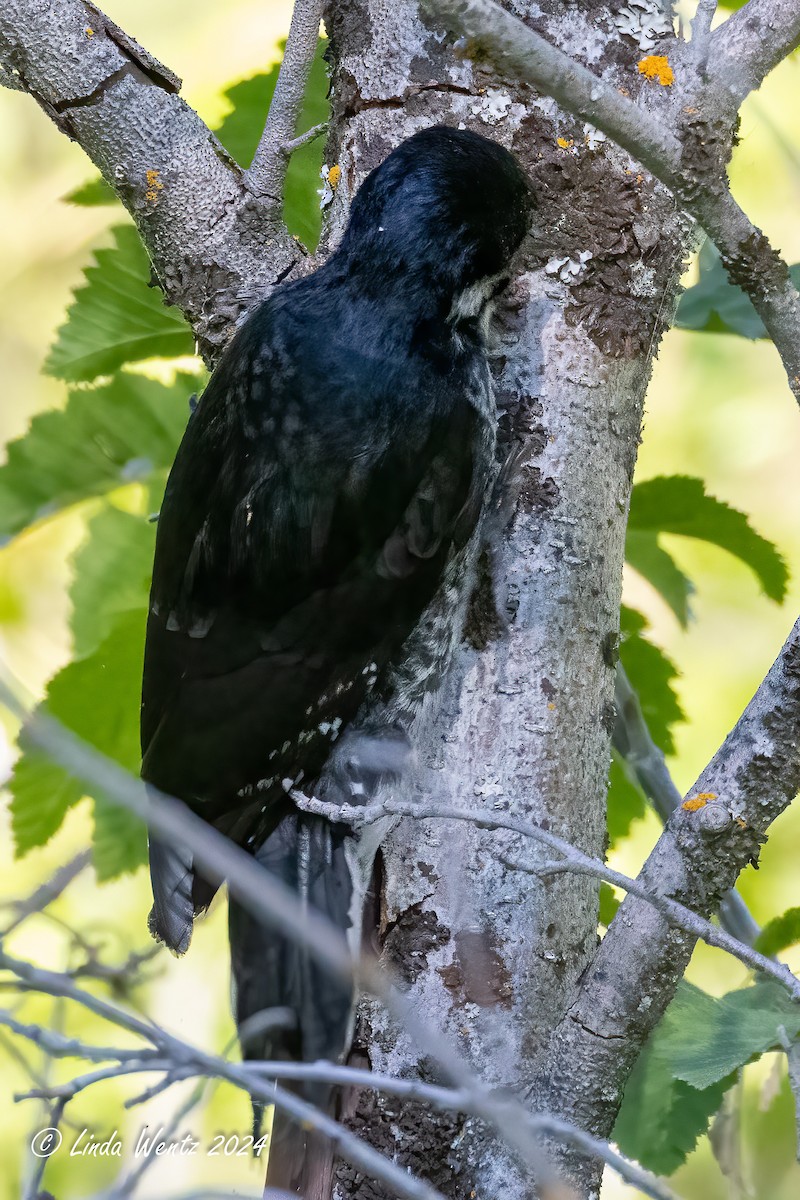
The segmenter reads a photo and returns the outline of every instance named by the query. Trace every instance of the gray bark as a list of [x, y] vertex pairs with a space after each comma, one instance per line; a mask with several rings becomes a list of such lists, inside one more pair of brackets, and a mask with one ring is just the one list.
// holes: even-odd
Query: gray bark
[[[750, 862], [756, 862], [768, 828], [800, 790], [800, 625], [797, 621], [775, 663], [743, 715], [689, 793], [689, 803], [677, 809], [642, 870], [639, 880], [652, 890], [675, 899], [700, 913], [714, 912], [742, 869]], [[604, 1136], [612, 1129], [626, 1080], [641, 1046], [660, 1017], [688, 963], [697, 938], [666, 924], [653, 907], [630, 895], [624, 902], [562, 1020], [556, 1025], [530, 1094], [533, 1103]], [[566, 1156], [566, 1166], [580, 1184], [593, 1174], [593, 1164]], [[556, 1074], [555, 1064], [570, 1063], [570, 1071]], [[640, 980], [640, 987], [631, 988], [631, 978]]]
[[[410, 5], [360, 0], [332, 5], [328, 20], [334, 58], [334, 114], [326, 159], [343, 167], [329, 236], [336, 237], [351, 191], [388, 150], [423, 125], [442, 120], [460, 122], [509, 144], [530, 171], [539, 195], [538, 240], [509, 305], [497, 348], [497, 388], [505, 446], [517, 452], [516, 503], [508, 530], [494, 530], [497, 551], [484, 561], [464, 643], [444, 690], [417, 723], [416, 742], [427, 769], [422, 786], [434, 799], [480, 810], [502, 807], [561, 833], [589, 852], [602, 855], [624, 532], [643, 401], [657, 339], [671, 314], [686, 242], [671, 198], [608, 143], [590, 151], [582, 125], [524, 87], [500, 82], [464, 58], [459, 62]], [[437, 821], [402, 821], [385, 844], [381, 923], [383, 951], [421, 1012], [451, 1035], [489, 1084], [524, 1094], [539, 1053], [597, 945], [596, 882], [568, 877], [535, 882], [504, 867], [499, 859], [515, 837]], [[363, 1093], [350, 1120], [354, 1129], [435, 1183], [445, 1196], [530, 1197], [532, 1185], [506, 1150], [478, 1122]], [[376, 1003], [365, 1004], [357, 1051], [377, 1070], [428, 1077], [432, 1070]], [[610, 40], [588, 17], [570, 13], [571, 37], [599, 58]], [[582, 250], [592, 253], [591, 267], [569, 286], [541, 269], [552, 257], [580, 259]], [[334, 1195], [365, 1198], [378, 1195], [371, 1182], [340, 1165]], [[555, 16], [535, 22], [554, 41], [565, 34], [564, 22]], [[633, 46], [616, 51], [632, 67], [638, 55]]]
[[[418, 786], [433, 799], [485, 812], [501, 808], [551, 829], [593, 855], [601, 857], [624, 532], [644, 396], [655, 348], [672, 313], [682, 261], [695, 236], [667, 190], [624, 153], [583, 126], [594, 84], [537, 44], [535, 68], [525, 69], [524, 54], [505, 55], [528, 82], [498, 80], [468, 40], [459, 50], [407, 0], [330, 0], [326, 17], [334, 64], [328, 162], [343, 169], [321, 250], [335, 244], [359, 181], [403, 138], [436, 120], [463, 123], [510, 145], [531, 174], [539, 201], [537, 230], [499, 331], [495, 368], [503, 447], [514, 461], [479, 570], [464, 639], [442, 693], [427, 705], [414, 730], [421, 766]], [[588, 876], [533, 879], [502, 864], [517, 835], [430, 820], [400, 822], [385, 843], [379, 931], [383, 953], [426, 1022], [446, 1030], [485, 1080], [583, 1124], [592, 1134], [609, 1132], [630, 1064], [673, 993], [693, 941], [642, 900], [629, 899], [596, 951], [596, 885]], [[258, 191], [177, 94], [177, 80], [82, 0], [7, 0], [0, 15], [0, 81], [29, 91], [58, 125], [85, 148], [136, 219], [166, 297], [186, 311], [211, 362], [254, 297], [309, 264], [276, 216], [275, 197]], [[736, 103], [798, 39], [796, 7], [783, 0], [754, 0], [719, 33], [699, 32], [691, 55], [665, 31], [657, 47], [686, 72], [673, 94], [644, 81], [635, 68], [642, 52], [633, 37], [619, 35], [604, 4], [568, 9], [516, 0], [507, 7], [595, 76], [606, 130], [647, 162], [707, 224], [772, 330], [796, 393], [798, 302], [781, 262], [734, 205], [723, 183]], [[725, 799], [691, 814], [679, 810], [647, 865], [644, 882], [708, 914], [797, 786], [797, 653], [795, 642], [701, 783]], [[364, 1092], [350, 1098], [351, 1129], [434, 1183], [444, 1196], [530, 1197], [536, 1186], [478, 1120]], [[436, 1069], [373, 1001], [364, 1004], [356, 1052], [377, 1070], [429, 1079]], [[560, 1161], [580, 1196], [597, 1194], [600, 1167], [571, 1153]], [[352, 1168], [337, 1168], [334, 1194], [364, 1199], [384, 1194]], [[703, 91], [703, 121], [689, 126], [683, 119], [695, 85]], [[575, 119], [531, 87], [533, 81], [583, 117]], [[619, 87], [648, 114], [638, 127]], [[483, 6], [466, 0], [449, 8], [476, 11]], [[758, 808], [768, 780], [772, 799]], [[541, 851], [527, 843], [528, 864]]]

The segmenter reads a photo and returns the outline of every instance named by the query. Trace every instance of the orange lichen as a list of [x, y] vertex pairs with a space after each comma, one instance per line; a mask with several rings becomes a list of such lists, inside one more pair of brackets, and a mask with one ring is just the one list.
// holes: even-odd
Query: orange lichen
[[735, 819], [736, 824], [742, 829], [746, 829], [747, 825], [746, 821], [742, 818], [737, 816]]
[[160, 171], [156, 169], [148, 169], [146, 172], [147, 189], [145, 195], [147, 200], [154, 204], [158, 202], [160, 190], [163, 190], [164, 186], [160, 179]]
[[90, 38], [93, 36], [95, 31], [90, 27], [86, 27], [85, 32], [87, 37]]
[[341, 178], [341, 167], [337, 164], [330, 167], [327, 178], [327, 181], [332, 189], [335, 190]]
[[708, 802], [716, 799], [717, 795], [713, 793], [700, 793], [682, 803], [682, 808], [687, 811], [692, 812], [697, 811], [705, 807]]
[[650, 55], [642, 59], [637, 66], [638, 71], [650, 81], [655, 81], [666, 87], [671, 86], [674, 80], [674, 75], [666, 56]]
[[557, 144], [560, 148], [565, 149], [569, 149], [573, 147], [574, 143], [573, 139], [569, 139], [562, 137], [557, 137]]

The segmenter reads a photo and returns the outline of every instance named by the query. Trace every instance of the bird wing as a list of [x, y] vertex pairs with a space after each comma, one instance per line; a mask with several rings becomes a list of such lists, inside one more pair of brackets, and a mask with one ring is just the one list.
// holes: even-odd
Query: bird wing
[[[485, 481], [476, 478], [474, 449], [480, 419], [465, 398], [430, 406], [394, 438], [374, 415], [367, 427], [386, 429], [388, 436], [366, 444], [361, 429], [363, 396], [339, 396], [334, 415], [321, 397], [307, 398], [294, 379], [288, 389], [244, 373], [219, 370], [191, 419], [172, 470], [160, 516], [146, 641], [142, 712], [143, 776], [224, 827], [249, 788], [270, 789], [301, 766], [307, 778], [322, 766], [336, 732], [353, 717], [384, 664], [402, 643], [437, 588], [442, 566], [455, 538], [463, 539], [476, 521]], [[396, 410], [396, 399], [384, 396], [386, 413]]]

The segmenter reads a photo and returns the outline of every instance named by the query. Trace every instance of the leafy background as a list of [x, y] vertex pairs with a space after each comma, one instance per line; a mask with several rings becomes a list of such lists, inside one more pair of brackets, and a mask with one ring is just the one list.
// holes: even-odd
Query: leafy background
[[[1, 656], [37, 697], [77, 731], [133, 769], [137, 767], [136, 723], [144, 614], [157, 508], [169, 463], [203, 374], [184, 321], [147, 284], [149, 267], [134, 230], [78, 151], [52, 129], [25, 97], [0, 92], [0, 360], [5, 366], [0, 435], [8, 448], [0, 482], [0, 646]], [[680, 788], [686, 789], [742, 709], [800, 609], [800, 527], [795, 464], [800, 460], [800, 427], [775, 357], [746, 298], [726, 284], [712, 246], [704, 246], [656, 368], [631, 513], [621, 655]], [[737, 1171], [766, 1200], [797, 1196], [800, 1173], [793, 1163], [792, 1104], [780, 1059], [768, 1051], [800, 1030], [800, 1018], [770, 986], [751, 986], [735, 962], [701, 947], [674, 1005], [637, 1066], [616, 1133], [623, 1149], [674, 1180], [682, 1195], [713, 1200], [737, 1193]], [[143, 830], [97, 797], [95, 801], [27, 746], [23, 732], [5, 813], [0, 899], [24, 891], [90, 838], [101, 889], [87, 876], [75, 885], [56, 912], [119, 956], [147, 944]], [[188, 80], [185, 93], [242, 163], [252, 152], [274, 78], [269, 68], [289, 19], [288, 5], [237, 2], [234, 14], [175, 0], [167, 18], [157, 0], [117, 0], [108, 11]], [[798, 87], [798, 63], [785, 63], [745, 111], [733, 172], [738, 195], [790, 258], [799, 259], [800, 117], [788, 99]], [[156, 958], [150, 983], [131, 996], [176, 1030], [219, 1050], [230, 1037], [225, 972], [207, 972], [208, 961], [224, 961], [224, 906], [217, 903], [185, 961]], [[800, 932], [795, 883], [798, 816], [790, 812], [779, 822], [764, 852], [762, 872], [745, 877], [742, 888], [764, 931], [767, 952], [793, 946]], [[658, 823], [615, 762], [608, 812], [612, 863], [634, 873], [658, 832]], [[9, 1092], [26, 1087], [25, 1070], [0, 1041], [3, 1078], [0, 1119], [10, 1134], [0, 1155], [10, 1197], [30, 1167], [24, 1149], [38, 1117], [32, 1104], [12, 1106]], [[86, 1094], [73, 1108], [78, 1125], [132, 1132], [170, 1118], [177, 1100], [169, 1093], [130, 1113], [121, 1107], [132, 1088], [117, 1082]], [[316, 189], [323, 145], [318, 141], [293, 159], [285, 212], [293, 233], [313, 245], [319, 229]], [[52, 1160], [46, 1183], [61, 1198], [82, 1195], [110, 1180], [114, 1162]], [[221, 1084], [186, 1123], [194, 1132], [248, 1129], [244, 1098]], [[75, 951], [51, 922], [27, 924], [20, 953], [66, 963]], [[250, 1163], [200, 1160], [195, 1181], [258, 1190], [259, 1170]], [[188, 1165], [165, 1162], [150, 1174], [142, 1196], [190, 1185]], [[324, 118], [324, 69], [318, 61], [303, 121], [309, 126]], [[732, 1097], [741, 1101], [741, 1163], [731, 1151]], [[33, 1019], [62, 1020], [50, 1002], [31, 998], [24, 1009]], [[604, 886], [601, 917], [610, 920], [619, 897]], [[610, 1180], [604, 1193], [615, 1198], [631, 1192]]]

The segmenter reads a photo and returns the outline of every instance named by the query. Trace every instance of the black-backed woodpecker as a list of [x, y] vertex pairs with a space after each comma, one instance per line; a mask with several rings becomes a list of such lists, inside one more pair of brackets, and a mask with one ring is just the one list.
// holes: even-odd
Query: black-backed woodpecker
[[[179, 798], [353, 936], [358, 937], [363, 890], [347, 828], [298, 812], [289, 793], [295, 788], [352, 803], [397, 769], [406, 722], [425, 693], [436, 687], [461, 629], [463, 592], [488, 491], [495, 477], [495, 409], [484, 343], [488, 309], [508, 280], [513, 258], [528, 229], [531, 201], [530, 186], [510, 152], [475, 133], [437, 125], [408, 138], [367, 177], [352, 202], [349, 223], [337, 251], [315, 273], [276, 288], [236, 332], [191, 417], [168, 481], [158, 526], [144, 670], [141, 724], [144, 780]], [[232, 900], [230, 926], [235, 1015], [240, 1028], [264, 1008], [288, 1009], [288, 1023], [242, 1037], [246, 1058], [336, 1059], [346, 1051], [353, 1006], [351, 993], [319, 971], [292, 939], [261, 926]], [[188, 948], [194, 918], [214, 897], [185, 847], [151, 841], [152, 933], [179, 954]], [[296, 1189], [296, 1164], [290, 1164], [275, 1181]]]

